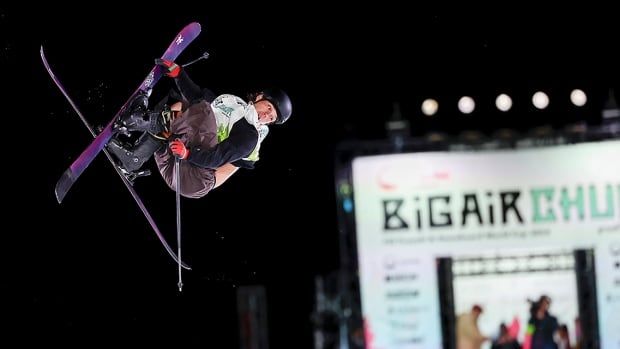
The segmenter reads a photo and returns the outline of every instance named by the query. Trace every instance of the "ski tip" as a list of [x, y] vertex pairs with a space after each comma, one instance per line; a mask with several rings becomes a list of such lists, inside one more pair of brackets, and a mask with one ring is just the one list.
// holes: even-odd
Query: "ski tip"
[[191, 30], [196, 32], [199, 33], [201, 32], [201, 24], [197, 22], [193, 22], [189, 24], [183, 29], [186, 30]]
[[42, 44], [40, 47], [40, 53], [41, 57], [44, 57], [44, 49]]
[[71, 169], [67, 169], [63, 174], [56, 184], [55, 188], [55, 192], [57, 200], [59, 204], [62, 202], [68, 191], [71, 187], [73, 185], [74, 181], [72, 174]]
[[61, 204], [63, 199], [64, 199], [65, 194], [62, 194], [64, 193], [58, 191], [58, 188], [56, 188], [55, 191], [55, 195], [58, 203]]

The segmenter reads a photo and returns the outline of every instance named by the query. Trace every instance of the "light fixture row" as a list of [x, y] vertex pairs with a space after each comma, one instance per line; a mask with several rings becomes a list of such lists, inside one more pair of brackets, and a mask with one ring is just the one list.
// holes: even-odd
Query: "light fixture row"
[[[457, 106], [460, 112], [464, 114], [470, 114], [475, 110], [476, 104], [473, 98], [469, 96], [464, 96], [459, 99]], [[541, 110], [545, 109], [549, 104], [549, 97], [545, 92], [537, 91], [532, 95], [532, 99], [531, 101], [534, 107]], [[506, 112], [512, 108], [512, 99], [509, 95], [502, 93], [497, 96], [495, 100], [496, 107], [499, 111]], [[439, 108], [439, 104], [436, 99], [428, 98], [423, 101], [421, 107], [422, 112], [426, 115], [429, 116], [436, 114]], [[578, 107], [581, 107], [585, 105], [587, 101], [587, 97], [584, 91], [580, 89], [574, 89], [570, 94], [570, 99], [573, 104]]]

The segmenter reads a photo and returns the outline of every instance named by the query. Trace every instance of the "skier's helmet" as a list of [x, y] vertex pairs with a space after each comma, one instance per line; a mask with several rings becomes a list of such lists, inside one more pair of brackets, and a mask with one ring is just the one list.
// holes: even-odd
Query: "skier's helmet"
[[292, 104], [290, 99], [288, 95], [283, 91], [279, 89], [266, 89], [262, 91], [262, 98], [268, 101], [275, 107], [277, 114], [277, 118], [274, 124], [282, 124], [288, 120], [292, 113]]

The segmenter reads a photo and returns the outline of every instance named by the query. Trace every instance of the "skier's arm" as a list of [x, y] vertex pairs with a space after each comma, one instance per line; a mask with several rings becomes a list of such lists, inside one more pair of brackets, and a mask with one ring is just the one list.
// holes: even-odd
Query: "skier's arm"
[[202, 89], [192, 80], [184, 69], [181, 70], [177, 77], [174, 78], [175, 83], [179, 91], [182, 95], [190, 104], [190, 105], [203, 98], [204, 96]]
[[233, 163], [235, 166], [240, 167], [237, 161], [247, 156], [253, 151], [257, 144], [258, 140], [258, 133], [254, 127], [246, 122], [240, 121], [235, 124], [230, 133], [229, 137], [224, 140], [212, 148], [203, 150], [201, 147], [192, 148], [187, 159], [191, 164], [201, 167], [215, 169], [227, 163]]
[[254, 169], [254, 165], [256, 161], [255, 161], [240, 159], [233, 162], [232, 161], [232, 165], [233, 165], [240, 168], [249, 169]]
[[[195, 83], [193, 81], [181, 66], [170, 60], [156, 59], [155, 62], [157, 65], [161, 66], [167, 76], [173, 78], [176, 86], [184, 99], [190, 103], [190, 105], [195, 103], [201, 99], [205, 98], [205, 94], [201, 88]], [[210, 98], [209, 103], [214, 98]]]

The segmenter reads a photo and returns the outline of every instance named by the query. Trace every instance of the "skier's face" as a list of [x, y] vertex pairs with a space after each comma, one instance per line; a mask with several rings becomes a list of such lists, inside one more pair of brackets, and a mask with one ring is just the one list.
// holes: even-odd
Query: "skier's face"
[[277, 117], [277, 112], [275, 108], [272, 103], [267, 100], [261, 99], [262, 95], [257, 97], [258, 102], [254, 102], [254, 106], [258, 114], [260, 124], [268, 124], [276, 121]]
[[543, 311], [547, 311], [550, 307], [550, 305], [551, 301], [550, 298], [546, 297], [542, 300], [541, 308], [545, 310]]

